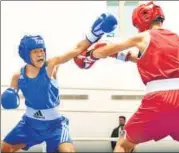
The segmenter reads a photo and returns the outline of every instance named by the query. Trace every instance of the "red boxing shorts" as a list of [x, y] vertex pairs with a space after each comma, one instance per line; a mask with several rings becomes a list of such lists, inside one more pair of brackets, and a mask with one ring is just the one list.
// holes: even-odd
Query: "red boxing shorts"
[[150, 92], [143, 97], [141, 105], [131, 118], [130, 118], [125, 127], [126, 133], [126, 139], [131, 142], [135, 144], [136, 144], [152, 140], [158, 141], [158, 140], [162, 139], [167, 136], [171, 136], [174, 140], [179, 141], [179, 89], [173, 89], [169, 90], [165, 90]]

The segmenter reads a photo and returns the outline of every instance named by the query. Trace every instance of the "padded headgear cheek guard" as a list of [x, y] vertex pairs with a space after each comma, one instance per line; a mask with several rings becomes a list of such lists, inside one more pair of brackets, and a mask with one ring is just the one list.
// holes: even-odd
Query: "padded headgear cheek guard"
[[46, 50], [45, 43], [43, 39], [40, 35], [32, 36], [31, 35], [29, 36], [25, 35], [21, 40], [19, 46], [19, 55], [24, 61], [25, 62], [32, 65], [31, 59], [30, 57], [30, 53], [33, 49], [42, 48], [44, 49], [45, 53], [46, 56]]

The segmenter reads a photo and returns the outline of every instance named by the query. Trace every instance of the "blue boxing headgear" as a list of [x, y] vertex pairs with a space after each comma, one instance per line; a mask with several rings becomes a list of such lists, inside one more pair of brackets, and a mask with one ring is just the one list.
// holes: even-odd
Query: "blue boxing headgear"
[[45, 44], [43, 38], [39, 35], [34, 36], [30, 35], [29, 36], [25, 35], [21, 40], [20, 42], [19, 49], [19, 54], [22, 59], [27, 63], [32, 65], [31, 59], [30, 56], [30, 52], [34, 49], [41, 48], [45, 49], [44, 50], [46, 54], [46, 51]]

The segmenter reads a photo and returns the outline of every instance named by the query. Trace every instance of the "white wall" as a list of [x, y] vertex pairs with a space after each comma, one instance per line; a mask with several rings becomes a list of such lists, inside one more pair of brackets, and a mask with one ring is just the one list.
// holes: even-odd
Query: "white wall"
[[179, 36], [179, 29], [178, 27], [179, 23], [179, 19], [178, 21], [177, 17], [179, 13], [179, 8], [178, 10], [179, 2], [179, 1], [162, 1], [162, 2], [160, 1], [161, 6], [163, 9], [166, 19], [164, 23], [164, 27], [169, 29], [173, 31], [174, 32], [176, 32]]

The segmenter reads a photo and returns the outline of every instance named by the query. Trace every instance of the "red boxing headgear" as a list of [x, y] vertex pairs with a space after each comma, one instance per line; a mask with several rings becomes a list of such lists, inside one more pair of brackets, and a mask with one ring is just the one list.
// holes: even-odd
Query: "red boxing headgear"
[[149, 29], [152, 22], [156, 20], [160, 17], [162, 20], [163, 22], [165, 19], [165, 17], [163, 12], [160, 6], [156, 5], [152, 2], [149, 2], [145, 4], [142, 4], [135, 9], [134, 10], [132, 15], [132, 19], [133, 25], [140, 31], [138, 32], [142, 32]]

